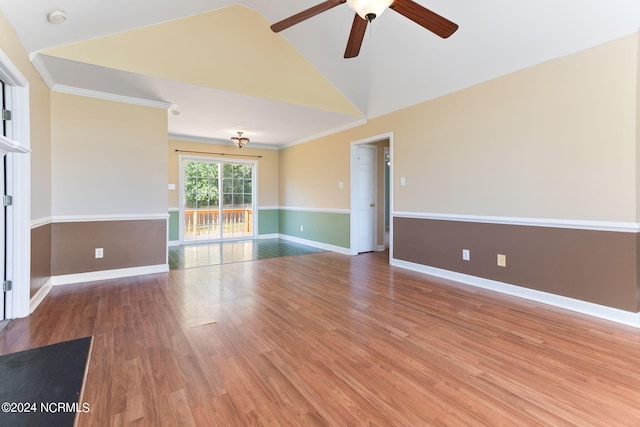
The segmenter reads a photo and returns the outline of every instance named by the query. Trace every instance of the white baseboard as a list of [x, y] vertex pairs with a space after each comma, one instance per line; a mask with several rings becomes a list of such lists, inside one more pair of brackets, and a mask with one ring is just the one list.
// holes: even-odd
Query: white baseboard
[[[168, 240], [168, 246], [193, 245], [201, 244], [220, 243], [231, 242], [235, 240], [218, 240], [210, 242], [206, 241], [188, 241], [172, 240]], [[275, 233], [273, 234], [265, 234], [259, 235], [255, 238], [239, 239], [236, 240], [248, 240], [257, 239], [261, 240], [266, 239], [274, 239], [282, 237], [280, 234]]]
[[165, 273], [169, 271], [169, 267], [168, 264], [159, 264], [161, 265], [156, 265], [100, 271], [54, 276], [50, 279], [53, 286], [72, 284], [102, 280], [106, 280], [150, 274]]
[[325, 250], [339, 253], [347, 255], [352, 255], [350, 249], [338, 246], [323, 243], [282, 234], [277, 235], [281, 239], [303, 244]]
[[265, 239], [276, 239], [281, 237], [281, 235], [277, 233], [274, 233], [270, 234], [264, 234], [258, 235], [258, 239], [260, 240]]
[[635, 327], [640, 328], [640, 314], [571, 298], [509, 284], [479, 277], [423, 265], [396, 259], [391, 259], [391, 265], [450, 280], [530, 300], [600, 318]]
[[36, 293], [30, 300], [30, 309], [29, 313], [33, 313], [34, 311], [49, 293], [53, 286], [52, 282], [52, 278], [49, 278], [45, 283]]
[[[278, 238], [306, 245], [325, 250], [348, 255], [352, 255], [350, 249], [342, 247], [296, 237], [277, 233], [267, 234], [258, 235], [257, 239], [261, 240], [266, 239], [276, 239]], [[191, 242], [169, 241], [168, 246], [174, 246], [188, 244], [193, 244], [204, 243], [202, 242]], [[385, 248], [381, 246], [381, 250], [385, 250]]]

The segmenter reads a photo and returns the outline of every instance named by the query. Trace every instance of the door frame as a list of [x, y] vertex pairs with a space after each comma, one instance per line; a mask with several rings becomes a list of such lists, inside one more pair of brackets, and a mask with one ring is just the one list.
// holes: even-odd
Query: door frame
[[[352, 141], [350, 145], [350, 239], [350, 255], [358, 255], [357, 242], [358, 237], [357, 226], [357, 201], [360, 187], [359, 185], [357, 156], [358, 152], [358, 145], [370, 144], [389, 139], [389, 150], [391, 163], [390, 168], [390, 174], [393, 178], [393, 132], [373, 136], [358, 140]], [[390, 232], [389, 251], [391, 260], [393, 237], [393, 226], [392, 218], [390, 218]], [[393, 209], [393, 184], [390, 187], [390, 202], [391, 212]], [[377, 247], [377, 224], [376, 227], [375, 237]], [[379, 203], [378, 199], [375, 203]]]
[[6, 293], [5, 318], [10, 319], [29, 316], [30, 312], [30, 266], [31, 216], [30, 127], [29, 82], [4, 52], [0, 48], [0, 77], [9, 87], [13, 117], [11, 121], [11, 139], [0, 138], [0, 151], [6, 154], [6, 189], [8, 194], [13, 196], [13, 205], [6, 211], [6, 279], [12, 282], [14, 288]]
[[[186, 155], [178, 155], [179, 166], [179, 199], [178, 203], [179, 207], [179, 239], [178, 244], [198, 244], [202, 243], [252, 239], [256, 239], [258, 235], [258, 222], [257, 218], [258, 212], [258, 161], [254, 160], [245, 160], [233, 158], [228, 159], [221, 157]], [[225, 238], [222, 237], [222, 231], [219, 239], [186, 241], [184, 239], [184, 202], [185, 198], [184, 189], [184, 161], [191, 161], [228, 164], [236, 163], [245, 164], [250, 164], [253, 166], [252, 189], [252, 224], [253, 236], [248, 236]], [[221, 199], [223, 194], [220, 194]]]

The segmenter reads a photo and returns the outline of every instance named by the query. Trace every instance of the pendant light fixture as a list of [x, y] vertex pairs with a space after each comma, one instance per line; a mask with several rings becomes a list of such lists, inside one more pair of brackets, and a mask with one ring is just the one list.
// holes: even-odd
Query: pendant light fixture
[[241, 136], [244, 134], [243, 133], [242, 131], [238, 131], [238, 136], [236, 137], [232, 137], [231, 139], [236, 146], [240, 149], [244, 147], [249, 141], [249, 138]]

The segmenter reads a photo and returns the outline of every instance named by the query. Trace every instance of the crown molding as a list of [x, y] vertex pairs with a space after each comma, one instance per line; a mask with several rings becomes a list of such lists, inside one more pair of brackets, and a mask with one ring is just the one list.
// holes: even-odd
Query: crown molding
[[55, 82], [38, 53], [31, 53], [30, 56], [31, 63], [40, 75], [44, 82], [49, 88], [51, 91], [55, 87]]
[[48, 70], [38, 53], [31, 53], [30, 59], [34, 67], [38, 72], [45, 83], [52, 92], [62, 93], [116, 102], [167, 110], [172, 106], [172, 103], [164, 101], [152, 100], [122, 95], [70, 86], [56, 83], [53, 77]]
[[283, 149], [308, 142], [317, 139], [330, 135], [335, 134], [340, 132], [366, 124], [368, 120], [366, 118], [362, 118], [357, 120], [335, 128], [331, 129], [297, 140], [279, 146], [278, 149]]
[[163, 101], [151, 100], [121, 95], [69, 86], [55, 84], [51, 91], [68, 94], [92, 98], [141, 106], [168, 110], [172, 105], [172, 103]]

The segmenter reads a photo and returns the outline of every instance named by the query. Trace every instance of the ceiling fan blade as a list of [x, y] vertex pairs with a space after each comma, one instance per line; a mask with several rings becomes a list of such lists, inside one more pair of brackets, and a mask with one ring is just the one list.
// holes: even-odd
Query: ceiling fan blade
[[361, 47], [368, 23], [367, 19], [362, 19], [356, 12], [354, 19], [348, 41], [344, 56], [344, 58], [352, 58], [358, 56]]
[[272, 25], [271, 26], [272, 31], [277, 33], [292, 26], [330, 9], [346, 2], [346, 0], [328, 0], [324, 2], [305, 10]]
[[420, 5], [411, 0], [396, 0], [389, 7], [409, 19], [413, 21], [442, 38], [447, 38], [453, 34], [458, 29], [458, 25]]

